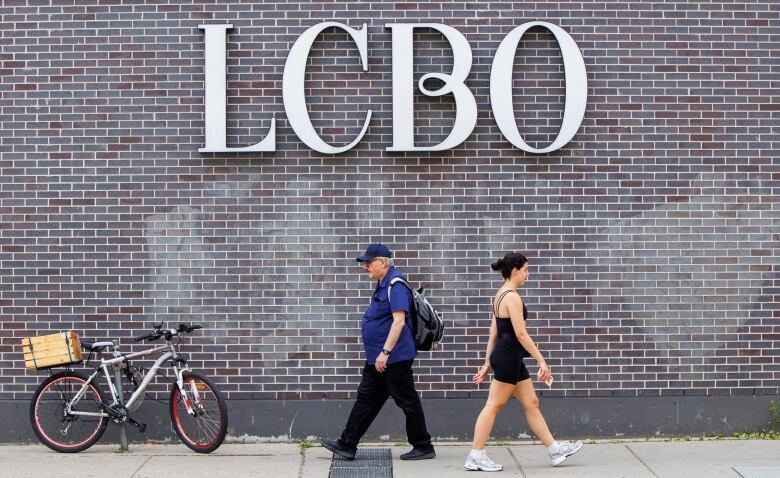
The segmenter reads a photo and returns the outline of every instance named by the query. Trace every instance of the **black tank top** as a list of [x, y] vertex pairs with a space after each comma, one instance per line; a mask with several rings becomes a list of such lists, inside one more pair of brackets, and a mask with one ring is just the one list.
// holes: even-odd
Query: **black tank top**
[[[507, 290], [502, 293], [499, 297], [498, 301], [494, 309], [494, 314], [497, 319], [511, 320], [511, 317], [501, 317], [497, 314], [500, 308], [500, 304], [504, 297], [508, 294], [513, 292], [518, 293], [514, 290]], [[528, 313], [528, 309], [523, 301], [523, 319], [527, 321]]]
[[[498, 312], [500, 307], [500, 303], [507, 294], [513, 292], [517, 293], [517, 291], [509, 290], [501, 294], [494, 309], [494, 314], [497, 320], [496, 321], [499, 343], [510, 344], [515, 348], [519, 348], [522, 352], [522, 356], [530, 356], [530, 354], [523, 348], [516, 335], [510, 317], [499, 317]], [[523, 301], [523, 319], [527, 321], [528, 315], [528, 309]]]

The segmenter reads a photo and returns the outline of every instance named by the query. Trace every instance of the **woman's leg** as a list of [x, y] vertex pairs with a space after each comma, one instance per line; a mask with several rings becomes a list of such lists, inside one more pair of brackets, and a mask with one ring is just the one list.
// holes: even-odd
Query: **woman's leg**
[[539, 400], [535, 392], [531, 378], [519, 382], [514, 389], [514, 394], [521, 404], [525, 412], [527, 423], [533, 432], [546, 447], [550, 445], [555, 441], [539, 408]]
[[484, 448], [494, 424], [495, 419], [497, 414], [504, 406], [515, 389], [514, 385], [506, 383], [493, 379], [490, 386], [488, 399], [476, 422], [472, 450], [481, 450]]

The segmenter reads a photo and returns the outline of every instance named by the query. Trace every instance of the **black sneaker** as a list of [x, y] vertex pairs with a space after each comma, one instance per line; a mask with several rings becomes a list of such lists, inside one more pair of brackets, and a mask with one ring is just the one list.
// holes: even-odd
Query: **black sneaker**
[[436, 457], [435, 451], [432, 447], [429, 449], [424, 449], [415, 447], [407, 453], [400, 455], [400, 460], [417, 460], [432, 459]]
[[325, 448], [334, 453], [347, 460], [354, 460], [356, 453], [356, 449], [350, 448], [343, 444], [340, 439], [335, 442], [323, 439], [319, 441]]

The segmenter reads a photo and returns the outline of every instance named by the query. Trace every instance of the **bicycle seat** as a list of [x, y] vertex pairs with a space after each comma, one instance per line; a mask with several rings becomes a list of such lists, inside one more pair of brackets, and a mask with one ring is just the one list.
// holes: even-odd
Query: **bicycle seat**
[[110, 341], [93, 342], [89, 342], [81, 341], [81, 345], [84, 350], [95, 352], [99, 352], [103, 350], [107, 347], [115, 347], [114, 342]]

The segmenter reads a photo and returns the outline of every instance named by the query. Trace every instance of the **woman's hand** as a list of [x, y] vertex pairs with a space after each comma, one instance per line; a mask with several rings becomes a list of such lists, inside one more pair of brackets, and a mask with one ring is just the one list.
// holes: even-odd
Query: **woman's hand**
[[477, 384], [480, 384], [484, 381], [488, 374], [490, 370], [490, 366], [486, 364], [479, 368], [477, 373], [473, 376], [473, 382]]
[[550, 388], [553, 381], [553, 378], [550, 367], [545, 363], [547, 362], [542, 362], [539, 367], [537, 374], [538, 379], [542, 382]]

